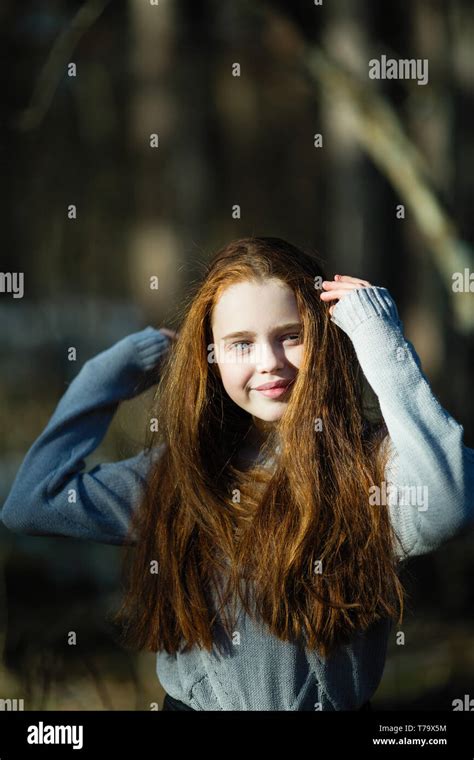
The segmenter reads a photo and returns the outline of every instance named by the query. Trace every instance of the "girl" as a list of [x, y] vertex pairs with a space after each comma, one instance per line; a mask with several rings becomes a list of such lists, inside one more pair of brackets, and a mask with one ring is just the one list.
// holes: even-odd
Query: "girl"
[[[435, 549], [473, 519], [474, 451], [463, 444], [463, 428], [441, 406], [432, 393], [413, 346], [405, 339], [394, 301], [386, 289], [354, 277], [337, 275], [329, 282], [316, 258], [277, 238], [247, 238], [230, 243], [213, 257], [201, 284], [186, 305], [179, 333], [148, 326], [87, 361], [59, 402], [49, 422], [26, 455], [3, 509], [2, 519], [9, 529], [35, 535], [67, 535], [129, 546], [126, 566], [128, 586], [117, 619], [124, 622], [124, 643], [157, 652], [157, 675], [167, 693], [165, 709], [218, 710], [356, 710], [367, 704], [381, 680], [391, 625], [402, 621], [404, 591], [398, 576], [403, 560]], [[83, 471], [85, 457], [99, 445], [120, 402], [158, 382], [145, 449], [133, 458]], [[374, 391], [375, 414], [368, 401]]]

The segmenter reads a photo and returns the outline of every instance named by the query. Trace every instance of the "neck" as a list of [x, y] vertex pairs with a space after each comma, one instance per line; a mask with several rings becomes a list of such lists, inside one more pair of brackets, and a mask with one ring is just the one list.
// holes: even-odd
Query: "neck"
[[265, 442], [269, 434], [274, 428], [274, 423], [259, 419], [254, 416], [252, 418], [252, 423], [247, 439], [252, 444], [260, 446]]
[[243, 440], [242, 445], [237, 455], [237, 459], [240, 464], [245, 469], [249, 466], [253, 465], [259, 456], [262, 446], [266, 442], [268, 435], [274, 428], [274, 423], [269, 422], [253, 417], [252, 418], [252, 423], [248, 431]]

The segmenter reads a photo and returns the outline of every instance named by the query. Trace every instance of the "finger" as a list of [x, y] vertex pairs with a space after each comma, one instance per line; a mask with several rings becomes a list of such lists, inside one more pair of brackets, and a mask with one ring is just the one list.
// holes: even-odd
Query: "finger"
[[354, 283], [334, 281], [323, 281], [322, 286], [327, 289], [351, 290], [358, 287], [362, 287], [358, 283]]
[[320, 298], [324, 300], [328, 301], [332, 300], [336, 298], [343, 298], [343, 297], [348, 295], [349, 291], [347, 290], [336, 290], [338, 291], [321, 292], [320, 294]]
[[344, 296], [347, 296], [355, 290], [361, 290], [357, 286], [354, 288], [346, 288], [343, 290], [332, 290], [324, 291], [319, 294], [320, 298], [322, 298], [330, 301], [333, 298], [344, 298]]
[[346, 275], [335, 275], [335, 279], [337, 276], [337, 282], [342, 282], [340, 283], [349, 282], [357, 282], [369, 287], [371, 287], [371, 285], [368, 281], [358, 278], [353, 277]]
[[168, 328], [160, 328], [160, 331], [167, 335], [170, 339], [175, 340], [177, 339], [178, 335], [176, 332]]

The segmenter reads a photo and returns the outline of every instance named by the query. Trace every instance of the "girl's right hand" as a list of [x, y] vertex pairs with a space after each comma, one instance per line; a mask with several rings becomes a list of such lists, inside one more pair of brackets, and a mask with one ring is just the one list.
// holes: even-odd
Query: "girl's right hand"
[[[164, 362], [172, 345], [176, 342], [178, 335], [173, 329], [149, 326], [122, 339], [124, 345], [130, 347], [130, 340], [134, 344], [133, 351], [133, 359], [121, 360], [127, 362], [131, 361], [130, 365], [121, 368], [129, 378], [130, 372], [137, 373], [137, 379], [133, 387], [124, 398], [132, 398], [159, 382]], [[119, 343], [111, 347], [110, 352], [117, 354], [117, 347], [123, 343], [119, 340]], [[129, 349], [126, 355], [129, 356]]]

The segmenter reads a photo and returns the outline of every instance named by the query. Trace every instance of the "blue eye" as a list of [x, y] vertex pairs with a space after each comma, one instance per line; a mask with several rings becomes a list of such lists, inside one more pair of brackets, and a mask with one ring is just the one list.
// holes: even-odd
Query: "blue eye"
[[[290, 334], [286, 336], [284, 336], [283, 340], [291, 340], [294, 342], [299, 342], [300, 340], [300, 334], [298, 333], [293, 333], [295, 334]], [[250, 341], [238, 341], [231, 344], [231, 348], [235, 348], [238, 346], [250, 345]]]

